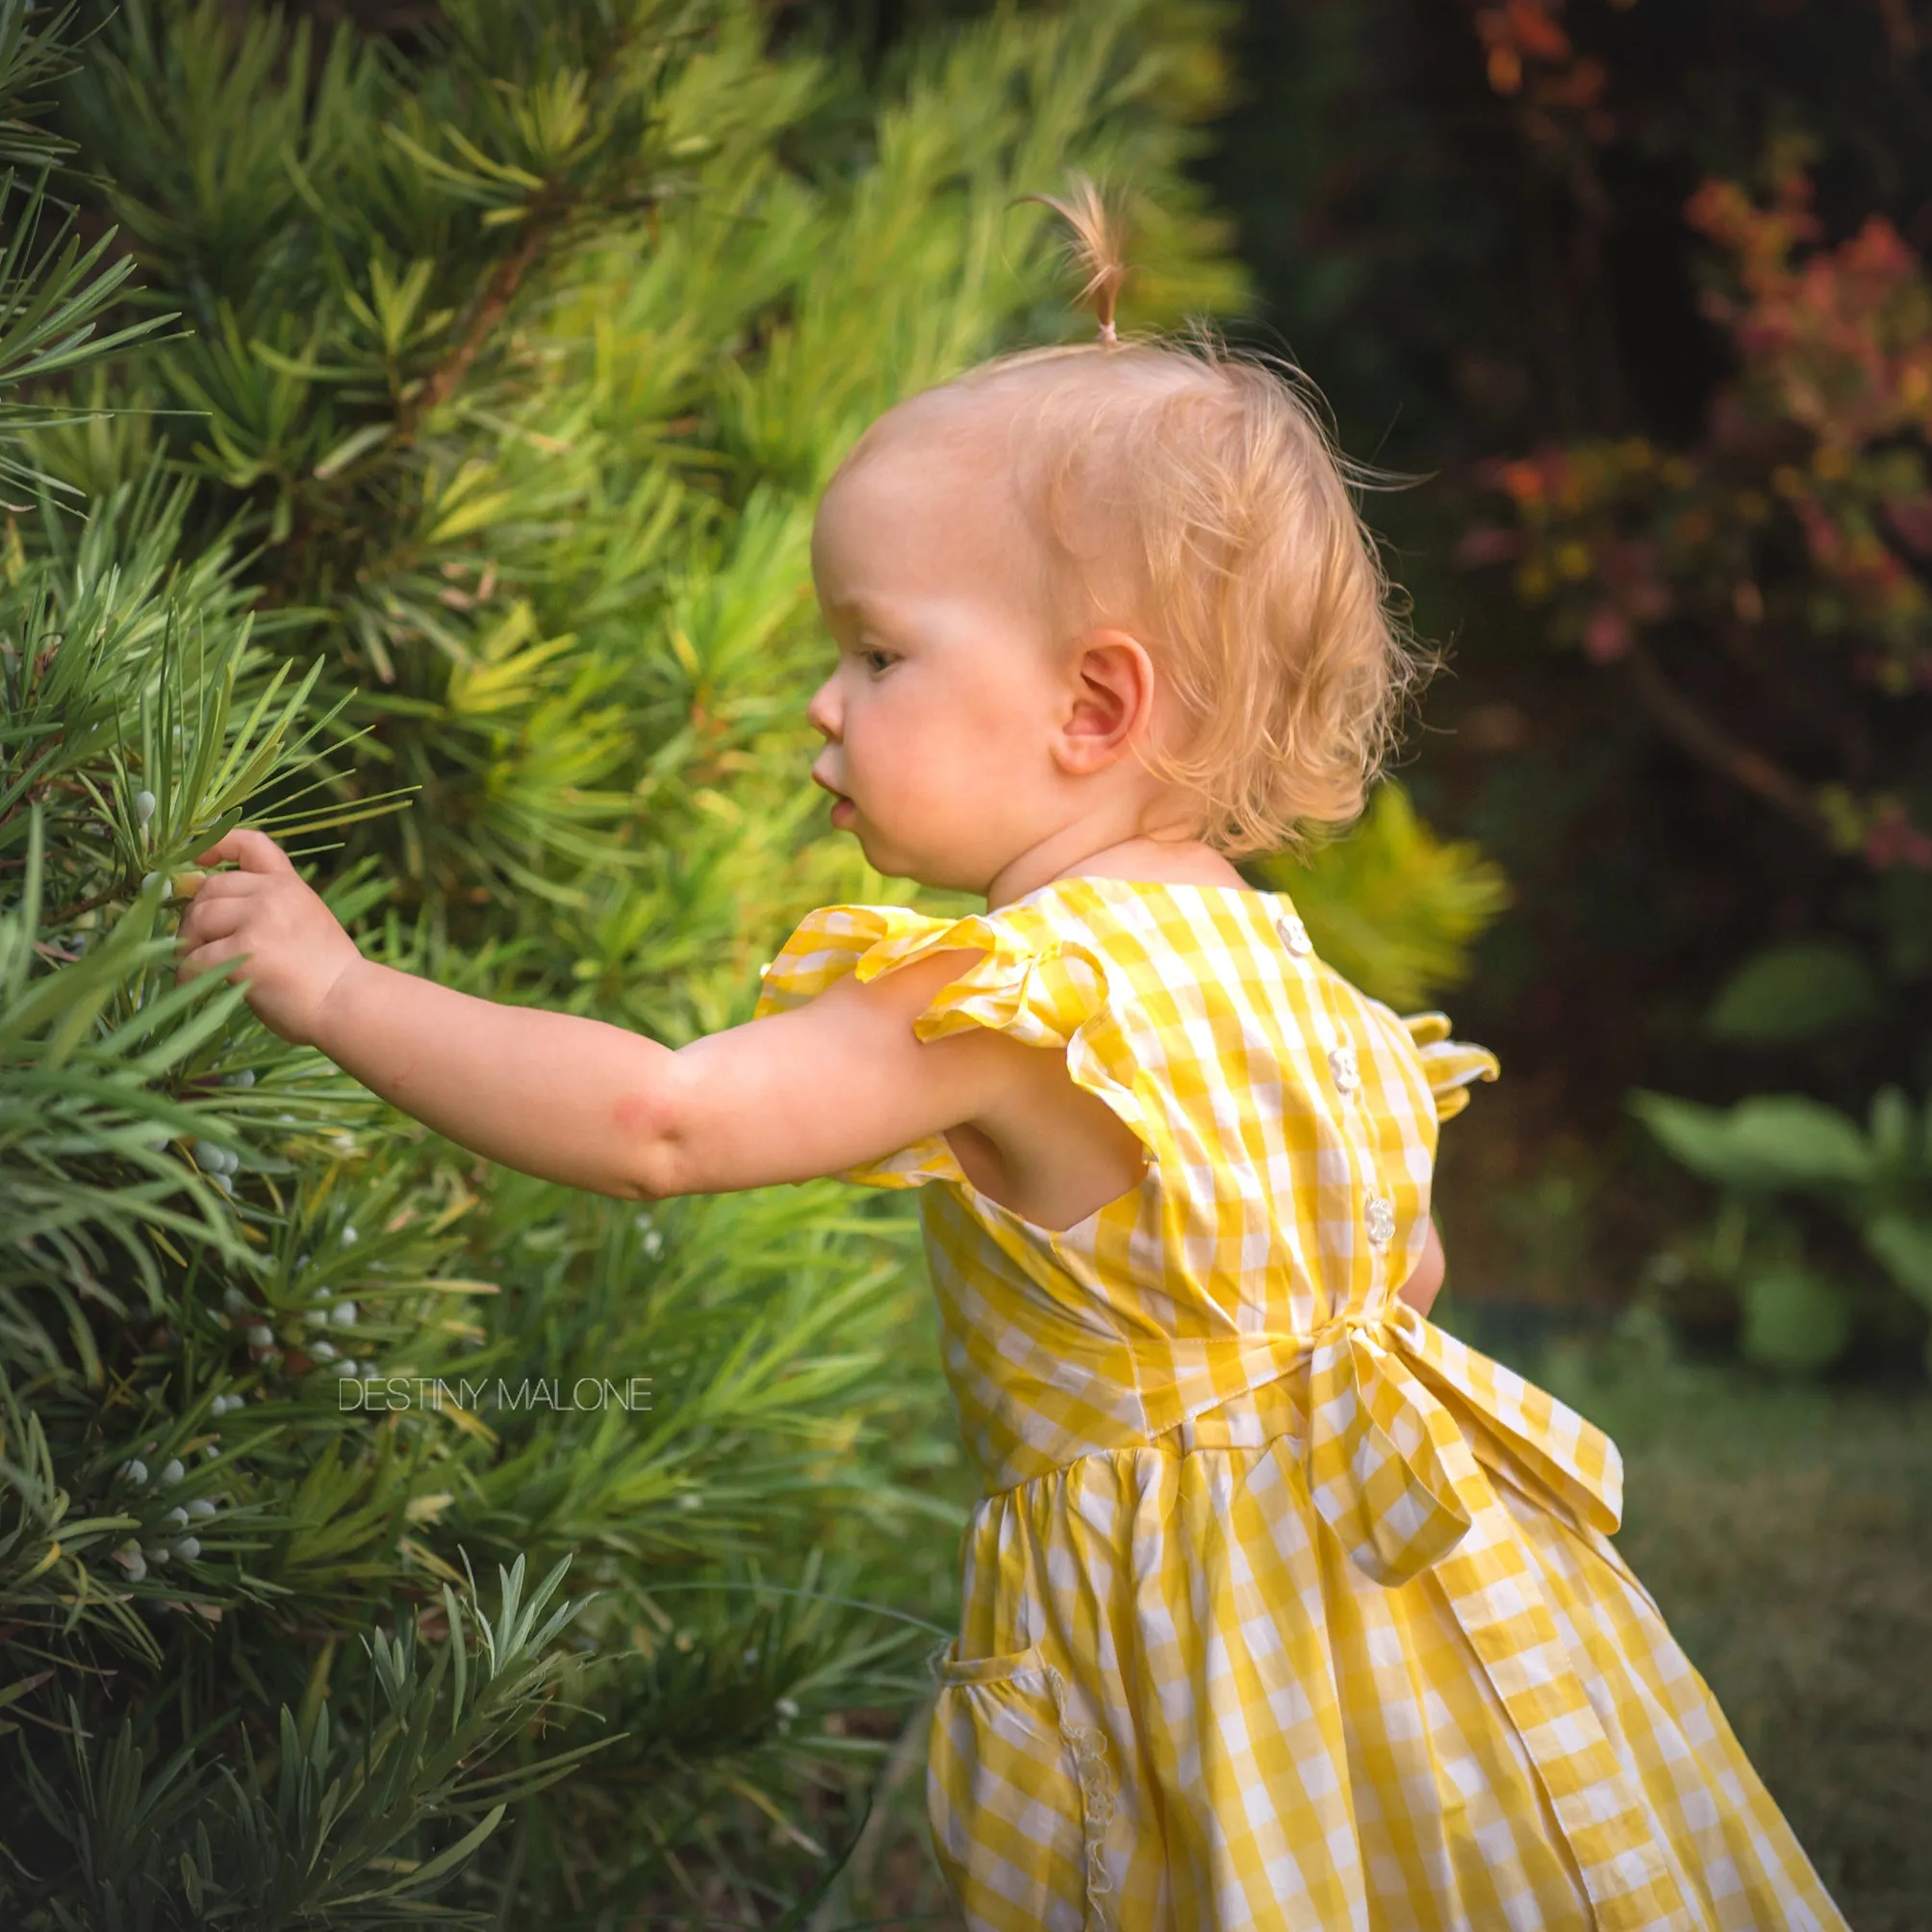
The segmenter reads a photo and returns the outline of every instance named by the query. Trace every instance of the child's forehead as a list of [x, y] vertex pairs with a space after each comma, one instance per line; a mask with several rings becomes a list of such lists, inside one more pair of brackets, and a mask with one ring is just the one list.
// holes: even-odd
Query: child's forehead
[[838, 480], [892, 478], [889, 487], [899, 487], [911, 480], [955, 477], [963, 481], [983, 478], [1004, 467], [1010, 440], [1010, 409], [992, 405], [988, 400], [943, 390], [912, 396], [875, 421], [853, 448]]
[[[1130, 351], [1120, 364], [1104, 366], [1084, 359], [992, 368], [911, 395], [876, 419], [854, 445], [821, 503], [821, 508], [847, 485], [862, 482], [866, 509], [894, 504], [904, 491], [907, 508], [953, 497], [963, 515], [969, 506], [1035, 528], [1044, 496], [1052, 492], [1070, 514], [1098, 476], [1124, 460], [1144, 406], [1212, 387], [1213, 376], [1185, 358], [1170, 355], [1140, 357]], [[1078, 469], [1085, 482], [1066, 491]]]
[[825, 616], [836, 626], [897, 631], [912, 621], [908, 614], [938, 604], [1032, 608], [1048, 592], [1046, 560], [1007, 483], [985, 472], [921, 461], [910, 447], [890, 456], [880, 452], [847, 473], [822, 501], [811, 538], [811, 567], [815, 592]]
[[919, 531], [961, 537], [979, 525], [1009, 527], [1019, 496], [1013, 469], [992, 436], [932, 438], [899, 433], [861, 443], [821, 497], [814, 521], [814, 556], [870, 546], [890, 531]]

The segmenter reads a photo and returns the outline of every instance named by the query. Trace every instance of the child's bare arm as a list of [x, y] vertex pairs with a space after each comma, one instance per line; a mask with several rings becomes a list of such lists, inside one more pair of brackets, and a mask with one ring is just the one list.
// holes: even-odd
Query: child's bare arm
[[248, 957], [241, 971], [254, 1010], [282, 1036], [314, 1045], [376, 1093], [468, 1149], [528, 1173], [620, 1199], [730, 1191], [829, 1174], [993, 1111], [1035, 1051], [984, 1029], [928, 1044], [915, 1040], [909, 1023], [938, 990], [981, 956], [971, 950], [935, 955], [866, 983], [843, 979], [808, 1004], [706, 1037], [679, 1050], [601, 1021], [483, 1000], [365, 959], [272, 840], [239, 830], [201, 857], [240, 860], [240, 871], [210, 875], [182, 923], [183, 979]]
[[343, 972], [321, 1011], [314, 1043], [366, 1085], [463, 1146], [520, 1170], [605, 1195], [636, 1199], [730, 1191], [814, 1178], [882, 1155], [985, 1111], [998, 1094], [1005, 1053], [1029, 1051], [994, 1033], [920, 1044], [909, 1024], [934, 992], [980, 956], [971, 952], [937, 955], [865, 985], [840, 980], [808, 1005], [709, 1035], [678, 1050], [597, 1020], [487, 1002], [362, 959]]
[[1399, 1297], [1426, 1317], [1438, 1294], [1445, 1275], [1446, 1259], [1437, 1230], [1432, 1220], [1429, 1225], [1425, 1251], [1415, 1269], [1398, 1291]]

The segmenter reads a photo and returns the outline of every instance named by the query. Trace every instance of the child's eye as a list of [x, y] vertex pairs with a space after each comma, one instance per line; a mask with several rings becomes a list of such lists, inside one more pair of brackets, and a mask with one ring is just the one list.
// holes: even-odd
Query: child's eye
[[860, 654], [870, 670], [877, 672], [897, 661], [893, 653], [877, 648], [871, 648]]

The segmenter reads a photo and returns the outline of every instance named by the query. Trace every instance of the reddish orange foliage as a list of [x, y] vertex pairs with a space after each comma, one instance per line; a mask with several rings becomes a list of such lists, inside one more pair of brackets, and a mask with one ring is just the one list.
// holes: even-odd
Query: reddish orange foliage
[[1474, 15], [1474, 27], [1484, 48], [1488, 83], [1499, 95], [1523, 95], [1538, 120], [1538, 133], [1545, 138], [1554, 131], [1542, 110], [1567, 111], [1578, 118], [1592, 140], [1607, 141], [1614, 132], [1614, 122], [1600, 104], [1608, 85], [1608, 72], [1597, 58], [1576, 55], [1570, 37], [1560, 20], [1563, 0], [1500, 0], [1500, 4], [1479, 5]]
[[[1733, 339], [1740, 374], [1718, 394], [1697, 444], [1669, 453], [1641, 439], [1552, 446], [1488, 467], [1482, 479], [1508, 499], [1510, 521], [1470, 530], [1460, 553], [1469, 567], [1513, 563], [1521, 597], [1549, 610], [1551, 634], [1602, 663], [1627, 656], [1641, 638], [1665, 660], [1719, 638], [1739, 665], [1771, 648], [1836, 652], [1853, 678], [1886, 696], [1932, 690], [1932, 603], [1924, 563], [1932, 557], [1932, 287], [1925, 266], [1890, 222], [1876, 216], [1840, 244], [1824, 246], [1806, 178], [1787, 171], [1762, 200], [1734, 181], [1707, 180], [1687, 204], [1686, 216], [1719, 250], [1702, 307]], [[1932, 866], [1932, 838], [1912, 824], [1894, 794], [1821, 786], [1817, 801], [1843, 843], [1876, 865]]]

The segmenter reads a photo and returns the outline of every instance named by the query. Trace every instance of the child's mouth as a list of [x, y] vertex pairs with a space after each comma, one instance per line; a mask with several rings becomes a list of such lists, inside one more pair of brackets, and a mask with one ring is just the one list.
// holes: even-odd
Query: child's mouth
[[851, 800], [843, 795], [835, 795], [830, 809], [830, 822], [833, 826], [842, 826], [849, 823], [855, 814], [855, 808]]

